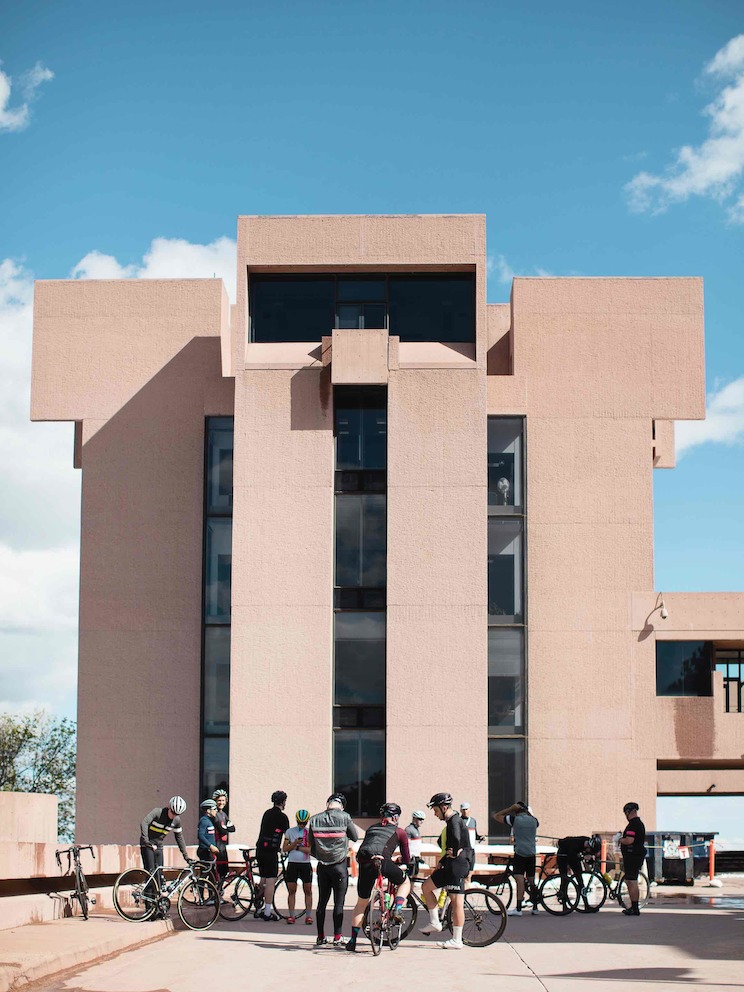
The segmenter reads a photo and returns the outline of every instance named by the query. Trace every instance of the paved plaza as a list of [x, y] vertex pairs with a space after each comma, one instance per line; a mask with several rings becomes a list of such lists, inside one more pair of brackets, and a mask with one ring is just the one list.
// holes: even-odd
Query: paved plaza
[[[288, 992], [339, 989], [361, 984], [378, 992], [408, 988], [511, 992], [618, 990], [744, 989], [744, 891], [695, 889], [657, 897], [640, 918], [626, 918], [614, 907], [589, 916], [550, 917], [545, 914], [510, 919], [503, 939], [489, 948], [454, 952], [437, 949], [435, 939], [413, 934], [394, 954], [386, 948], [376, 959], [366, 943], [355, 956], [331, 947], [315, 948], [315, 927], [282, 923], [261, 924], [251, 919], [233, 925], [221, 922], [205, 934], [178, 930], [158, 941], [32, 986], [34, 992], [198, 992], [214, 987]], [[129, 924], [110, 917], [105, 923], [113, 927], [146, 928], [152, 924]], [[70, 919], [61, 926], [85, 927], [84, 923]], [[38, 929], [60, 932], [58, 923]], [[348, 906], [344, 931], [350, 932]]]

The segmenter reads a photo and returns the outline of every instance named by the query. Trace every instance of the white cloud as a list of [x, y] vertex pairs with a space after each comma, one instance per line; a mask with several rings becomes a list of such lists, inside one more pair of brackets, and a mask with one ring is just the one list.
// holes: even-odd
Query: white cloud
[[[70, 423], [33, 423], [29, 422], [33, 301], [33, 273], [16, 259], [0, 260], [0, 509], [0, 672], [2, 679], [0, 709], [25, 710], [40, 705], [62, 715], [74, 715], [77, 660], [77, 625], [79, 566], [80, 473], [73, 468], [74, 429]], [[223, 278], [234, 296], [236, 272], [235, 242], [223, 237], [207, 245], [192, 244], [184, 240], [156, 238], [139, 264], [121, 265], [115, 258], [93, 250], [72, 269], [77, 278]]]
[[487, 256], [487, 274], [490, 275], [494, 274], [500, 283], [509, 285], [515, 277], [520, 275], [525, 276], [534, 276], [548, 278], [556, 277], [553, 273], [541, 267], [535, 267], [527, 271], [520, 273], [516, 272], [503, 254]]
[[187, 278], [210, 278], [214, 276], [223, 280], [231, 300], [235, 301], [236, 277], [236, 244], [232, 239], [221, 237], [206, 245], [191, 243], [182, 239], [155, 238], [140, 263], [123, 265], [113, 256], [104, 254], [96, 250], [90, 252], [73, 267], [71, 274], [74, 278], [93, 279], [141, 278], [146, 279]]
[[717, 443], [731, 446], [744, 443], [744, 376], [709, 394], [706, 404], [706, 417], [704, 421], [679, 421], [676, 425], [676, 449], [679, 456], [696, 446], [708, 443]]
[[19, 131], [28, 126], [30, 119], [30, 105], [37, 95], [37, 91], [40, 85], [54, 78], [54, 73], [38, 62], [33, 68], [21, 76], [19, 81], [23, 102], [13, 109], [10, 108], [12, 85], [12, 78], [0, 69], [0, 131]]
[[695, 195], [711, 198], [726, 205], [729, 219], [738, 223], [744, 222], [744, 199], [739, 188], [744, 174], [744, 35], [739, 35], [728, 42], [705, 67], [705, 74], [715, 80], [720, 90], [703, 112], [709, 119], [708, 136], [700, 145], [684, 145], [678, 152], [675, 161], [660, 175], [644, 171], [637, 174], [625, 187], [631, 209], [637, 212], [663, 213], [671, 204], [685, 201]]

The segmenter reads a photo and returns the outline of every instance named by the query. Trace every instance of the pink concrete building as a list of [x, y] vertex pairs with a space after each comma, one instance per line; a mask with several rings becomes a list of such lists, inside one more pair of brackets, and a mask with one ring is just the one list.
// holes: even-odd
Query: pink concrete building
[[239, 840], [251, 841], [274, 788], [287, 790], [290, 808], [319, 809], [332, 789], [345, 791], [352, 814], [371, 817], [385, 797], [413, 810], [442, 788], [469, 802], [483, 832], [497, 833], [489, 812], [528, 796], [547, 835], [617, 828], [625, 800], [635, 799], [652, 827], [658, 794], [744, 793], [744, 595], [660, 594], [654, 590], [652, 471], [674, 466], [674, 421], [705, 416], [703, 299], [700, 279], [516, 278], [509, 305], [487, 305], [484, 216], [239, 217], [237, 304], [231, 308], [220, 280], [44, 281], [36, 285], [32, 419], [75, 421], [75, 464], [83, 470], [79, 682], [78, 835], [98, 842], [131, 843], [143, 812], [179, 792], [195, 807], [215, 786], [228, 781]]

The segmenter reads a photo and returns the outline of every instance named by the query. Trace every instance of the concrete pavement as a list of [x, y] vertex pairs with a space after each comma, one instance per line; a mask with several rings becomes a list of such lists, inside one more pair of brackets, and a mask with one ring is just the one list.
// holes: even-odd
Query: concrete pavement
[[[331, 947], [315, 948], [315, 927], [282, 923], [264, 924], [251, 919], [230, 925], [220, 922], [206, 934], [188, 931], [40, 983], [33, 992], [143, 992], [157, 989], [172, 992], [202, 992], [217, 980], [221, 988], [256, 988], [269, 992], [339, 988], [360, 983], [372, 984], [376, 992], [391, 992], [405, 987], [474, 992], [569, 992], [595, 990], [602, 992], [698, 989], [704, 992], [744, 989], [744, 891], [738, 893], [727, 884], [726, 890], [683, 890], [677, 895], [667, 890], [638, 918], [626, 918], [615, 908], [604, 908], [599, 914], [510, 918], [503, 940], [487, 948], [447, 952], [435, 947], [435, 939], [413, 934], [394, 954], [386, 948], [374, 959], [367, 943], [355, 956]], [[67, 925], [81, 931], [94, 924], [130, 933], [155, 924], [131, 924], [106, 918], [86, 924], [73, 920], [26, 929], [40, 931]], [[344, 932], [349, 933], [348, 906]]]

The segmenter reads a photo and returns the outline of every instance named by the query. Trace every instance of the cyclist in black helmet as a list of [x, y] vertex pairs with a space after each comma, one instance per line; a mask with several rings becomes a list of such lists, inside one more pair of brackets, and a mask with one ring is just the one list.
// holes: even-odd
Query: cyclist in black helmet
[[278, 857], [284, 834], [289, 828], [289, 821], [284, 811], [287, 799], [286, 791], [278, 790], [271, 795], [273, 806], [264, 813], [256, 846], [256, 859], [258, 863], [260, 881], [257, 887], [257, 897], [264, 900], [263, 911], [256, 911], [255, 918], [278, 921], [279, 917], [274, 911], [273, 902], [274, 891], [278, 874]]
[[557, 847], [557, 864], [561, 878], [560, 897], [565, 900], [567, 892], [569, 867], [572, 871], [577, 884], [581, 891], [583, 867], [582, 855], [595, 856], [601, 851], [601, 838], [597, 835], [588, 836], [580, 835], [566, 837], [559, 839]]
[[309, 822], [309, 837], [311, 853], [317, 859], [318, 903], [316, 919], [317, 931], [316, 947], [330, 942], [325, 935], [325, 921], [326, 909], [330, 896], [334, 895], [333, 923], [334, 927], [333, 947], [343, 947], [342, 932], [344, 901], [348, 886], [348, 868], [347, 864], [349, 840], [356, 841], [359, 837], [358, 831], [349, 814], [345, 812], [346, 799], [343, 794], [335, 793], [328, 797], [325, 811], [313, 815]]
[[377, 863], [372, 859], [379, 855], [384, 859], [381, 866], [382, 875], [391, 881], [397, 888], [393, 914], [396, 921], [401, 921], [402, 909], [410, 891], [411, 881], [402, 868], [391, 859], [396, 850], [400, 851], [402, 862], [409, 867], [411, 860], [407, 832], [398, 826], [402, 808], [394, 803], [386, 803], [380, 809], [380, 821], [367, 829], [364, 839], [357, 852], [359, 871], [357, 892], [358, 898], [352, 917], [352, 935], [346, 946], [346, 951], [355, 951], [358, 934], [362, 923], [364, 912], [377, 876]]
[[426, 935], [443, 930], [438, 913], [438, 901], [434, 890], [442, 888], [447, 889], [452, 905], [453, 937], [438, 944], [445, 949], [463, 949], [462, 933], [464, 924], [464, 883], [473, 866], [474, 854], [468, 830], [462, 818], [453, 807], [453, 798], [448, 792], [434, 794], [427, 805], [438, 819], [446, 823], [446, 834], [444, 855], [440, 861], [439, 866], [425, 881], [422, 890], [430, 916], [430, 922], [420, 930]]

